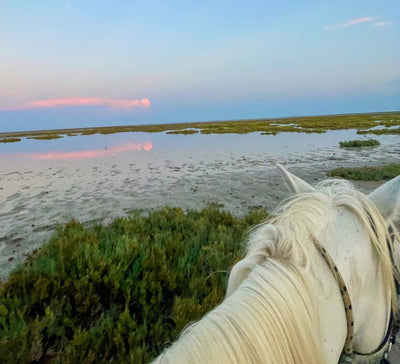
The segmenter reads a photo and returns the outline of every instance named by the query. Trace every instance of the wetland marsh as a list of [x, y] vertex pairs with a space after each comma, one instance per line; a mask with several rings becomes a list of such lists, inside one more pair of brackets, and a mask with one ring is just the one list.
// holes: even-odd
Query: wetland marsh
[[[336, 116], [338, 125], [328, 126], [334, 117], [324, 117], [325, 123], [316, 124], [314, 118], [263, 121], [207, 123], [166, 126], [146, 126], [147, 130], [95, 129], [1, 135], [4, 140], [17, 138], [21, 141], [0, 143], [0, 267], [0, 331], [0, 356], [9, 364], [16, 358], [23, 362], [91, 362], [128, 361], [147, 362], [190, 321], [197, 319], [223, 299], [228, 268], [240, 258], [247, 229], [261, 220], [288, 195], [274, 164], [280, 163], [311, 184], [322, 181], [333, 168], [377, 167], [392, 163], [388, 173], [400, 173], [400, 135], [383, 132], [373, 136], [379, 144], [354, 148], [340, 147], [339, 142], [349, 140], [368, 141], [371, 136], [359, 132], [393, 130], [400, 124], [399, 113], [387, 114]], [[383, 181], [353, 181], [362, 192], [369, 192]]]
[[329, 130], [335, 130], [356, 129], [359, 134], [400, 134], [400, 112], [391, 112], [389, 113], [352, 114], [300, 117], [294, 117], [263, 119], [235, 120], [225, 121], [160, 124], [127, 126], [120, 126], [89, 128], [63, 129], [55, 130], [10, 132], [0, 134], [0, 142], [18, 142], [20, 138], [28, 138], [42, 140], [58, 139], [64, 136], [69, 136], [103, 134], [103, 135], [125, 132], [137, 132], [156, 133], [165, 132], [168, 134], [178, 134], [189, 135], [198, 133], [205, 134], [225, 134], [229, 133], [242, 134], [257, 132], [267, 135], [273, 135], [283, 132], [316, 133], [323, 133]]

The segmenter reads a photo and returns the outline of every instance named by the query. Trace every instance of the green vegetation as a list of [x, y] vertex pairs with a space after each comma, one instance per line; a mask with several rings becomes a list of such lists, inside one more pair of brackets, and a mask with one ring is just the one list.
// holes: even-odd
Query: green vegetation
[[0, 138], [0, 143], [9, 143], [18, 142], [22, 140], [19, 138], [15, 138], [15, 137], [13, 138]]
[[21, 269], [13, 273], [7, 281], [0, 284], [0, 357], [2, 363], [129, 363], [147, 363], [161, 351], [166, 343], [174, 340], [187, 323], [199, 318], [222, 300], [226, 289], [227, 271], [242, 255], [242, 242], [249, 227], [266, 218], [265, 209], [252, 209], [245, 218], [237, 219], [213, 205], [199, 212], [193, 211], [184, 212], [177, 208], [167, 208], [153, 212], [146, 216], [136, 212], [129, 218], [118, 218], [108, 226], [97, 225], [85, 228], [78, 222], [72, 221], [63, 227], [59, 227], [51, 240], [27, 260]]
[[[199, 132], [203, 134], [222, 134], [229, 133], [244, 134], [253, 132], [257, 132], [266, 135], [274, 135], [281, 132], [318, 133], [323, 133], [330, 130], [357, 129], [359, 134], [396, 134], [400, 133], [400, 128], [390, 129], [391, 127], [400, 126], [400, 112], [395, 112], [391, 113], [353, 114], [281, 118], [275, 119], [241, 120], [185, 123], [150, 125], [123, 126], [88, 128], [68, 129], [58, 130], [25, 132], [3, 133], [0, 136], [7, 137], [35, 137], [48, 134], [55, 135], [79, 135], [110, 134], [122, 132], [146, 132], [150, 133], [163, 132], [170, 134], [191, 134]], [[385, 127], [382, 129], [370, 129], [377, 126]]]
[[388, 180], [400, 175], [400, 164], [396, 163], [392, 164], [385, 165], [378, 167], [372, 167], [350, 168], [339, 168], [329, 171], [328, 175], [332, 177], [340, 177], [352, 180], [373, 181]]
[[62, 135], [54, 134], [47, 134], [45, 135], [37, 135], [29, 137], [27, 137], [27, 139], [44, 140], [59, 139], [64, 137]]
[[199, 131], [198, 130], [190, 129], [184, 129], [186, 130], [182, 130], [170, 131], [166, 132], [166, 134], [176, 134], [189, 135], [199, 133]]
[[358, 147], [375, 146], [380, 145], [380, 142], [378, 140], [374, 139], [369, 139], [367, 140], [352, 140], [339, 142], [341, 148], [342, 147]]
[[393, 128], [391, 129], [384, 129], [366, 130], [360, 130], [356, 133], [361, 134], [373, 134], [377, 135], [394, 134], [400, 134], [400, 128]]

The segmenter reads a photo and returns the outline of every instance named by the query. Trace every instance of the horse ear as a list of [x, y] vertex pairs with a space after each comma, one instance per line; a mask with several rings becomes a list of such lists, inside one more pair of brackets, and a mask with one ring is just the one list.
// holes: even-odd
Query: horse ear
[[395, 178], [379, 187], [367, 196], [376, 206], [383, 216], [388, 219], [395, 220], [400, 218], [400, 175]]
[[229, 276], [228, 285], [226, 293], [226, 297], [230, 296], [242, 283], [248, 276], [257, 264], [257, 262], [253, 262], [250, 258], [245, 258], [234, 265], [231, 271]]
[[292, 193], [295, 194], [305, 193], [314, 191], [314, 188], [306, 182], [294, 175], [287, 171], [284, 167], [279, 164], [277, 164], [277, 166], [287, 186]]

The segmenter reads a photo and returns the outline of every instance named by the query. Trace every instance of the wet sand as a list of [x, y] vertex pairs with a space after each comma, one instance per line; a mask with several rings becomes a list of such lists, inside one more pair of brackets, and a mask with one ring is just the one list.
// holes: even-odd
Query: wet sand
[[[313, 185], [326, 178], [326, 172], [334, 167], [371, 165], [392, 162], [400, 162], [400, 149], [396, 145], [397, 139], [389, 138], [387, 143], [375, 149], [349, 150], [331, 146], [309, 145], [305, 142], [303, 147], [294, 151], [285, 144], [275, 153], [263, 152], [258, 149], [244, 150], [240, 148], [234, 152], [225, 152], [223, 144], [201, 150], [194, 145], [190, 148], [190, 136], [184, 136], [175, 140], [189, 143], [172, 150], [167, 142], [162, 149], [148, 147], [133, 149], [119, 147], [106, 153], [102, 152], [101, 157], [76, 159], [76, 154], [67, 153], [68, 159], [43, 159], [31, 158], [32, 154], [14, 153], [11, 158], [6, 154], [0, 155], [0, 279], [5, 279], [11, 270], [19, 264], [29, 252], [41, 246], [51, 235], [56, 225], [65, 223], [73, 218], [83, 222], [95, 222], [108, 223], [114, 218], [135, 209], [148, 210], [162, 207], [166, 205], [198, 209], [210, 203], [217, 203], [237, 216], [246, 214], [251, 207], [264, 206], [270, 211], [288, 195], [274, 164], [280, 163]], [[366, 193], [378, 185], [374, 182], [365, 183], [359, 182], [354, 184]], [[209, 137], [203, 140], [222, 141], [221, 137]], [[311, 143], [321, 136], [306, 136]], [[275, 148], [279, 149], [279, 138], [268, 139], [277, 143]], [[237, 142], [245, 137], [235, 136]], [[286, 135], [284, 140], [291, 140]], [[229, 148], [229, 138], [226, 142]]]

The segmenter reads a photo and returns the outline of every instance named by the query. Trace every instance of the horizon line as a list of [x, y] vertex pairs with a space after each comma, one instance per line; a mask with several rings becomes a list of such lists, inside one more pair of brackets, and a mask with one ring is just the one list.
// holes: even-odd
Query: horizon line
[[296, 119], [312, 117], [337, 116], [356, 115], [366, 115], [383, 114], [400, 113], [400, 110], [393, 110], [391, 111], [359, 112], [349, 113], [316, 114], [304, 115], [298, 115], [274, 117], [256, 118], [225, 119], [213, 120], [206, 120], [171, 123], [159, 123], [141, 124], [123, 125], [103, 126], [77, 127], [53, 129], [42, 129], [19, 131], [14, 131], [0, 132], [0, 137], [7, 137], [13, 136], [17, 137], [19, 136], [39, 134], [43, 132], [52, 132], [62, 134], [61, 132], [68, 132], [90, 130], [105, 130], [115, 128], [125, 129], [139, 127], [148, 127], [155, 126], [159, 127], [171, 125], [196, 124], [208, 123], [229, 122], [254, 121], [263, 121], [289, 119]]

